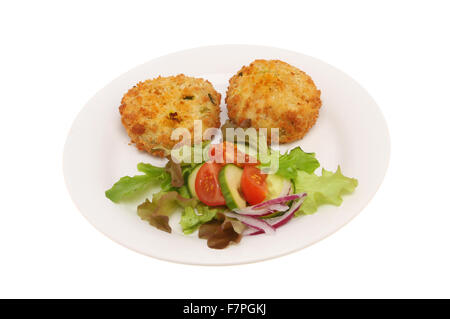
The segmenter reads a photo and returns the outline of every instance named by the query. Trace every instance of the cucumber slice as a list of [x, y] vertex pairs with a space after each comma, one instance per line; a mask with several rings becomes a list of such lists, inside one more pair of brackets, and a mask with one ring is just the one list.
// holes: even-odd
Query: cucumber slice
[[271, 174], [267, 176], [266, 182], [268, 189], [268, 194], [266, 200], [268, 200], [288, 195], [293, 191], [293, 186], [290, 180], [287, 179], [282, 177], [275, 174]]
[[[293, 185], [291, 181], [280, 176], [273, 174], [269, 174], [266, 180], [266, 183], [268, 187], [268, 195], [266, 200], [268, 200], [288, 195], [293, 194], [294, 190]], [[274, 213], [261, 217], [264, 219], [276, 217], [284, 214], [284, 212], [274, 212]]]
[[219, 181], [222, 193], [225, 199], [227, 207], [231, 209], [240, 208], [246, 207], [246, 201], [241, 195], [239, 191], [243, 170], [240, 168], [232, 164], [228, 164], [219, 172]]
[[199, 170], [203, 164], [199, 164], [201, 165], [196, 166], [189, 176], [188, 177], [188, 189], [192, 197], [198, 199], [198, 197], [195, 190], [195, 183], [197, 175], [197, 174]]

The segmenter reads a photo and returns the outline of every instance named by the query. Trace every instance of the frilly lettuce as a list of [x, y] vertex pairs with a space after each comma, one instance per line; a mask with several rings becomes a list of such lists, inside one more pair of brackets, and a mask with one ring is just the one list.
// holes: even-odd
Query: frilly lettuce
[[295, 175], [296, 171], [303, 171], [308, 173], [312, 173], [321, 165], [315, 157], [315, 153], [307, 153], [303, 151], [300, 147], [296, 147], [288, 153], [284, 154], [279, 157], [279, 168], [277, 174], [286, 178], [290, 178]]
[[183, 230], [184, 234], [190, 234], [194, 232], [197, 228], [203, 224], [208, 222], [213, 219], [220, 210], [219, 209], [211, 208], [205, 205], [200, 204], [196, 207], [197, 209], [197, 213], [193, 207], [186, 207], [182, 213], [180, 224]]
[[195, 207], [197, 205], [198, 201], [194, 199], [188, 199], [183, 197], [175, 191], [171, 191], [169, 192], [162, 192], [154, 194], [151, 203], [148, 199], [137, 208], [137, 212], [140, 218], [149, 222], [153, 226], [159, 229], [171, 233], [171, 228], [169, 225], [169, 216], [179, 208]]
[[[314, 153], [307, 153], [303, 151], [300, 147], [296, 147], [289, 152], [281, 155], [279, 151], [276, 150], [268, 149], [268, 155], [263, 159], [260, 168], [264, 170], [265, 168], [269, 172], [274, 171], [275, 174], [279, 175], [288, 179], [292, 179], [296, 177], [297, 171], [303, 171], [308, 173], [312, 173], [321, 165], [316, 158]], [[278, 168], [275, 172], [276, 166], [275, 161], [279, 160], [278, 161]]]
[[319, 205], [330, 204], [338, 206], [343, 202], [342, 195], [352, 193], [358, 185], [358, 181], [356, 179], [347, 177], [342, 174], [339, 166], [335, 173], [322, 169], [322, 176], [318, 176], [314, 174], [309, 174], [303, 171], [297, 171], [297, 176], [293, 179], [296, 193], [306, 192], [308, 195], [296, 215], [302, 214], [312, 214], [316, 212]]

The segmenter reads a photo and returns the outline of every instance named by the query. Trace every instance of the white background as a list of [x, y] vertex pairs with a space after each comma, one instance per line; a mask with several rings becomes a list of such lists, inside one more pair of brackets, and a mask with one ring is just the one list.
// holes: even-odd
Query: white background
[[[310, 1], [306, 3], [281, 1], [228, 1], [142, 1], [12, 2], [0, 4], [0, 128], [1, 132], [0, 297], [43, 297], [208, 298], [425, 297], [450, 297], [450, 238], [449, 135], [450, 11], [445, 1]], [[228, 43], [276, 46], [310, 55], [336, 66], [357, 80], [375, 98], [387, 119], [392, 141], [391, 163], [385, 180], [376, 196], [362, 213], [337, 233], [304, 250], [278, 259], [242, 266], [216, 267], [186, 266], [155, 260], [126, 249], [96, 231], [75, 208], [65, 187], [62, 172], [62, 151], [71, 123], [88, 99], [97, 91], [119, 75], [137, 65], [164, 54], [193, 47]]]

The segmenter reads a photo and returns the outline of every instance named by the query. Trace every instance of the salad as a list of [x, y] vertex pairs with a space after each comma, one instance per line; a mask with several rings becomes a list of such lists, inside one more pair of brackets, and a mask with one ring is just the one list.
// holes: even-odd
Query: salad
[[[353, 192], [358, 184], [357, 180], [343, 175], [339, 166], [335, 172], [322, 169], [321, 176], [314, 173], [321, 166], [313, 153], [308, 153], [297, 147], [284, 154], [269, 148], [266, 157], [255, 156], [240, 144], [227, 141], [219, 144], [203, 145], [201, 150], [206, 159], [201, 164], [170, 157], [165, 167], [157, 167], [147, 163], [138, 163], [137, 168], [141, 175], [123, 177], [105, 192], [106, 197], [117, 204], [137, 194], [148, 191], [151, 186], [158, 186], [162, 189], [137, 207], [137, 213], [140, 218], [160, 230], [170, 233], [169, 217], [181, 211], [180, 225], [184, 234], [188, 235], [198, 231], [198, 237], [207, 240], [208, 247], [216, 249], [226, 248], [231, 243], [239, 243], [243, 237], [263, 234], [273, 235], [279, 227], [283, 226], [295, 217], [315, 213], [320, 205], [330, 204], [338, 206], [343, 202], [342, 196]], [[265, 172], [276, 162], [278, 163], [276, 172], [269, 174]], [[189, 146], [186, 153], [193, 154], [194, 148]]]

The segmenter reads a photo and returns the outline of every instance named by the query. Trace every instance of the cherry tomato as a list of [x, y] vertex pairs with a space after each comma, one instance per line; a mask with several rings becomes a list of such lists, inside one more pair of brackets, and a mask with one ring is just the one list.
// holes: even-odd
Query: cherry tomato
[[226, 203], [221, 191], [218, 177], [222, 165], [212, 162], [206, 162], [199, 170], [195, 182], [195, 190], [200, 201], [205, 204], [209, 206], [216, 206], [225, 205]]
[[243, 167], [248, 165], [253, 166], [260, 164], [257, 160], [248, 154], [244, 153], [237, 149], [237, 147], [235, 144], [228, 142], [224, 142], [221, 144], [216, 144], [211, 146], [210, 153], [210, 157], [214, 162], [222, 164], [233, 163], [239, 167]]
[[253, 166], [245, 166], [243, 172], [241, 179], [241, 189], [247, 202], [253, 205], [260, 203], [264, 201], [267, 195], [268, 189], [267, 191], [266, 179], [267, 175], [262, 173], [259, 169]]

